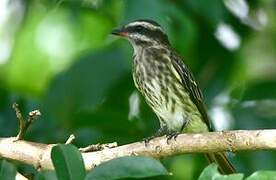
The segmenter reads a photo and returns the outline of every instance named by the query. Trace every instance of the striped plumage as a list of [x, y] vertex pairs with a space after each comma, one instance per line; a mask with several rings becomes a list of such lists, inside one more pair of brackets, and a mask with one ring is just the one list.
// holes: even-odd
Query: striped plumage
[[170, 57], [172, 53], [168, 49], [157, 45], [138, 50], [134, 58], [133, 67], [133, 78], [136, 86], [145, 98], [146, 101], [157, 115], [160, 121], [161, 128], [162, 128], [171, 132], [205, 132], [209, 130], [206, 124], [202, 122], [202, 116], [197, 107], [190, 97], [188, 92], [182, 84], [182, 80], [177, 71], [174, 67]]
[[[188, 133], [195, 133], [212, 131], [211, 129], [203, 101], [202, 94], [190, 71], [181, 58], [171, 47], [166, 34], [159, 24], [151, 20], [138, 20], [128, 24], [121, 29], [112, 31], [113, 34], [123, 36], [127, 38], [134, 48], [133, 73], [133, 79], [137, 88], [145, 98], [147, 103], [153, 110], [159, 119], [160, 123], [160, 127], [159, 134], [163, 132], [169, 133], [179, 133], [183, 132]], [[206, 154], [207, 158], [212, 162], [215, 162], [219, 164], [221, 172], [228, 174], [234, 172], [234, 169], [223, 153], [217, 153], [215, 154]]]

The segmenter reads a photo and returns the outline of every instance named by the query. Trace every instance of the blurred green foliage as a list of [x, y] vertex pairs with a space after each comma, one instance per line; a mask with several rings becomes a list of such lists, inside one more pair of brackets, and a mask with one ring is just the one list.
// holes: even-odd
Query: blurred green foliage
[[[276, 38], [276, 1], [212, 0], [141, 0], [137, 1], [125, 0], [57, 0], [53, 1], [17, 0], [1, 0], [0, 5], [1, 16], [0, 21], [0, 136], [15, 136], [17, 128], [17, 121], [11, 107], [13, 102], [18, 102], [25, 115], [31, 110], [39, 108], [43, 116], [36, 121], [26, 136], [28, 140], [46, 143], [64, 142], [72, 132], [77, 136], [76, 145], [83, 146], [94, 143], [102, 143], [116, 141], [120, 144], [137, 141], [154, 133], [158, 127], [158, 121], [154, 114], [137, 94], [132, 80], [131, 71], [132, 49], [128, 42], [108, 35], [112, 29], [136, 19], [152, 19], [160, 23], [168, 34], [172, 45], [182, 56], [192, 70], [202, 89], [214, 126], [218, 129], [259, 129], [276, 127]], [[161, 179], [196, 179], [207, 164], [202, 155], [183, 155], [162, 160], [166, 167], [173, 175]], [[239, 171], [248, 175], [257, 170], [271, 170], [276, 168], [275, 161], [276, 153], [259, 151], [230, 154], [231, 160]], [[18, 164], [19, 171], [26, 173], [34, 173], [35, 169]]]

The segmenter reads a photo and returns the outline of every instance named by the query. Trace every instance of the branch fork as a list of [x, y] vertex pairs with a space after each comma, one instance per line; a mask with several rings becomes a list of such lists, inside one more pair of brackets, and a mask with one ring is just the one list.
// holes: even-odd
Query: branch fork
[[25, 120], [19, 108], [19, 105], [16, 103], [14, 103], [13, 106], [12, 106], [16, 114], [16, 116], [19, 122], [19, 131], [15, 139], [15, 141], [22, 140], [26, 132], [29, 127], [34, 121], [37, 117], [41, 115], [40, 111], [38, 110], [34, 110], [30, 112], [29, 113], [27, 120]]

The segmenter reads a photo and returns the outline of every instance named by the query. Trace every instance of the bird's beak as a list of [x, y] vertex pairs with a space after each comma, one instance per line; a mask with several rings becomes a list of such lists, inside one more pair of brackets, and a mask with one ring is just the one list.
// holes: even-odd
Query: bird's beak
[[111, 34], [119, 36], [127, 37], [128, 36], [128, 32], [126, 31], [124, 30], [126, 29], [114, 29], [111, 33]]

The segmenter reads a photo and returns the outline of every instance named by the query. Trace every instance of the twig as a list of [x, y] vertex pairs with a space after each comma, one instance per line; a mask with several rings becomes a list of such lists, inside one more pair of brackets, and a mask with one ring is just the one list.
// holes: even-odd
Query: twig
[[100, 144], [93, 144], [83, 148], [79, 148], [79, 151], [84, 152], [90, 152], [99, 151], [101, 150], [113, 148], [118, 146], [117, 143], [118, 142], [112, 142], [114, 143]]
[[[112, 148], [107, 148], [100, 151], [84, 153], [82, 153], [86, 169], [88, 170], [101, 163], [112, 159], [124, 156], [137, 156], [135, 155], [150, 156], [156, 158], [166, 157], [179, 154], [188, 153], [205, 153], [210, 152], [231, 151], [235, 152], [248, 150], [252, 151], [259, 150], [276, 150], [276, 129], [271, 130], [254, 130], [248, 131], [244, 130], [220, 132], [213, 132], [197, 134], [180, 134], [175, 141], [171, 140], [169, 144], [167, 144], [167, 137], [162, 137], [156, 138], [151, 140], [146, 147], [144, 142], [137, 142]], [[32, 165], [35, 167], [41, 167], [41, 169], [53, 169], [50, 153], [54, 144], [43, 144], [25, 141], [24, 140], [14, 141], [14, 138], [0, 138], [0, 157], [15, 160], [22, 163]]]
[[73, 135], [72, 133], [66, 141], [65, 144], [71, 144], [75, 139], [74, 133]]
[[15, 111], [17, 119], [19, 120], [19, 131], [15, 139], [15, 141], [20, 140], [22, 140], [27, 130], [32, 123], [37, 117], [41, 115], [40, 111], [38, 110], [36, 110], [29, 112], [29, 115], [27, 120], [25, 120], [21, 112], [17, 103], [14, 103], [13, 106], [12, 106]]

